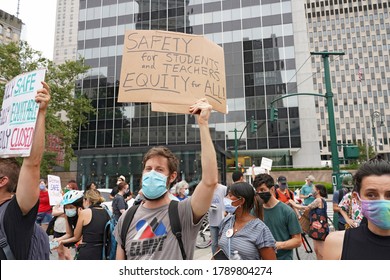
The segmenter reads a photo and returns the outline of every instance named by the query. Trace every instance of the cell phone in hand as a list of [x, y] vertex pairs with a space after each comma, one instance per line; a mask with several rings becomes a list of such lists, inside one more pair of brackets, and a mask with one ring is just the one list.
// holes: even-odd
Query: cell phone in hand
[[229, 260], [229, 259], [225, 254], [222, 249], [220, 249], [213, 255], [213, 259], [216, 260]]
[[50, 250], [53, 250], [51, 249], [55, 248], [59, 246], [59, 242], [55, 240], [54, 240], [50, 242]]

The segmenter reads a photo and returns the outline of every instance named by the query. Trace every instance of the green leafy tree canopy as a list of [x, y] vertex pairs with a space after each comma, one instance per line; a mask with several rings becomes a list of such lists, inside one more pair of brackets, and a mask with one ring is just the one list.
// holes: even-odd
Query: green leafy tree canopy
[[[74, 156], [72, 145], [77, 138], [78, 128], [87, 123], [87, 116], [94, 111], [89, 99], [80, 92], [75, 93], [75, 88], [76, 80], [86, 73], [89, 67], [84, 65], [84, 60], [81, 58], [75, 61], [67, 61], [63, 64], [57, 65], [51, 61], [43, 57], [41, 52], [33, 50], [25, 40], [17, 43], [0, 44], [0, 102], [2, 103], [4, 92], [5, 82], [12, 80], [16, 75], [42, 68], [46, 68], [47, 70], [45, 81], [49, 84], [51, 91], [51, 101], [46, 118], [46, 135], [51, 135], [57, 138], [65, 154], [65, 158], [64, 162], [66, 167]], [[48, 174], [53, 166], [53, 153], [46, 153], [41, 168], [42, 175]]]

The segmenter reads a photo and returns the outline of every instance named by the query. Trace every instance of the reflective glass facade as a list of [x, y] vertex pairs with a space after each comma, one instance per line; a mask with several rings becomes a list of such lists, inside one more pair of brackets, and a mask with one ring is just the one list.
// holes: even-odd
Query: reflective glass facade
[[[125, 177], [139, 178], [141, 174], [141, 155], [153, 145], [167, 145], [181, 157], [183, 178], [193, 180], [199, 167], [199, 134], [194, 116], [152, 112], [149, 104], [117, 103], [117, 99], [125, 29], [157, 29], [203, 35], [223, 47], [225, 54], [228, 114], [213, 113], [210, 123], [211, 134], [217, 148], [221, 174], [221, 181], [225, 183], [226, 160], [234, 156], [235, 128], [238, 137], [242, 134], [238, 147], [240, 155], [250, 155], [249, 165], [254, 161], [259, 165], [262, 155], [274, 159], [274, 165], [292, 165], [291, 149], [301, 148], [300, 125], [297, 97], [279, 101], [275, 104], [279, 111], [279, 121], [273, 122], [269, 121], [270, 102], [281, 95], [298, 91], [296, 79], [297, 64], [295, 58], [292, 1], [271, 0], [137, 0], [81, 0], [79, 13], [78, 52], [91, 67], [86, 77], [78, 82], [77, 90], [84, 92], [92, 101], [97, 113], [89, 115], [89, 124], [80, 129], [77, 147], [79, 180], [85, 182], [96, 180], [104, 184], [111, 184], [115, 176], [124, 173]], [[246, 124], [252, 117], [257, 121], [258, 129], [256, 133], [251, 133], [249, 129], [245, 129]]]

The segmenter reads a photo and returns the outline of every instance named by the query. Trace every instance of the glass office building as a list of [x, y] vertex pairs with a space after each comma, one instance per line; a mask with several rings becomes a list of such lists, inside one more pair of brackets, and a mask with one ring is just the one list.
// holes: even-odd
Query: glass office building
[[[290, 97], [273, 103], [278, 110], [278, 121], [270, 122], [270, 102], [288, 93], [313, 92], [310, 65], [305, 66], [305, 59], [309, 57], [304, 5], [293, 5], [293, 1], [273, 0], [117, 0], [80, 0], [78, 39], [78, 52], [92, 68], [83, 79], [78, 82], [77, 89], [87, 95], [96, 109], [96, 113], [89, 115], [89, 125], [80, 128], [76, 152], [78, 159], [78, 180], [84, 185], [90, 181], [96, 181], [103, 186], [111, 186], [118, 175], [125, 175], [134, 190], [138, 186], [142, 170], [142, 156], [151, 146], [160, 145], [167, 146], [177, 154], [181, 163], [181, 178], [196, 182], [201, 171], [200, 158], [200, 140], [195, 118], [190, 115], [152, 112], [150, 104], [132, 103], [118, 103], [117, 99], [125, 30], [132, 29], [155, 29], [203, 35], [223, 47], [225, 56], [228, 115], [214, 112], [210, 121], [210, 130], [217, 151], [221, 182], [226, 183], [226, 171], [234, 166], [236, 147], [240, 163], [245, 166], [260, 165], [262, 157], [272, 158], [274, 166], [320, 166], [320, 160], [314, 101], [312, 97]], [[256, 121], [258, 129], [254, 133], [247, 125], [252, 118]]]

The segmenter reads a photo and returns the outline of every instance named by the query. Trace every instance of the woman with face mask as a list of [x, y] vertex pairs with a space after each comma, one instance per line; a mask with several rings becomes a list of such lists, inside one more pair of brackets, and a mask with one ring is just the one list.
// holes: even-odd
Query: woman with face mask
[[49, 223], [52, 218], [52, 208], [49, 202], [49, 195], [47, 187], [46, 180], [42, 179], [41, 179], [39, 183], [40, 192], [39, 199], [39, 205], [38, 212], [36, 220], [36, 223], [41, 226], [45, 232], [47, 228]]
[[188, 198], [189, 191], [188, 187], [189, 187], [188, 183], [184, 180], [182, 180], [175, 185], [176, 189], [176, 197], [177, 197], [179, 201], [181, 201], [187, 198]]
[[[318, 218], [322, 216], [324, 220], [318, 221], [322, 224], [326, 224], [325, 235], [329, 235], [329, 226], [327, 226], [327, 204], [325, 198], [327, 198], [327, 192], [325, 186], [320, 184], [316, 184], [313, 188], [313, 193], [314, 201], [307, 206], [310, 210], [309, 214], [311, 225], [313, 222], [313, 215]], [[313, 235], [311, 236], [313, 240], [314, 250], [316, 254], [317, 260], [323, 260], [324, 240], [321, 238], [317, 238]]]
[[354, 176], [354, 186], [355, 184], [354, 194], [361, 205], [362, 213], [367, 220], [367, 224], [363, 223], [358, 227], [349, 229], [345, 231], [339, 231], [331, 233], [326, 239], [324, 249], [324, 259], [335, 260], [341, 259], [344, 260], [390, 260], [390, 163], [381, 159], [373, 159], [361, 165]]
[[[225, 217], [220, 226], [218, 245], [219, 249], [222, 250], [227, 259], [233, 259], [256, 260], [262, 259], [267, 260], [276, 260], [275, 245], [275, 241], [268, 227], [264, 224], [260, 218], [260, 211], [256, 211], [256, 216], [251, 215], [251, 209], [255, 206], [256, 210], [260, 210], [260, 201], [257, 196], [253, 187], [249, 184], [245, 182], [240, 182], [232, 185], [229, 189], [228, 194], [224, 201], [225, 209], [229, 214]], [[217, 249], [217, 254], [219, 254]]]
[[[97, 190], [89, 190], [84, 194], [83, 201], [84, 209], [79, 212], [76, 226], [74, 229], [74, 235], [70, 238], [61, 240], [60, 244], [72, 243], [81, 241], [77, 247], [75, 259], [80, 260], [101, 260], [102, 258], [104, 231], [106, 223], [109, 221], [110, 217], [105, 209], [101, 205], [104, 199]], [[69, 218], [69, 208], [66, 213]], [[64, 211], [67, 211], [66, 207]]]
[[83, 209], [83, 199], [84, 195], [82, 191], [74, 190], [70, 190], [65, 193], [61, 202], [61, 206], [63, 206], [64, 211], [65, 215], [64, 216], [65, 220], [66, 232], [63, 236], [53, 239], [53, 249], [57, 249], [59, 247], [63, 246], [67, 247], [71, 247], [77, 242], [70, 242], [64, 243], [63, 241], [73, 237], [74, 235], [74, 230], [76, 226], [78, 219], [79, 214]]

